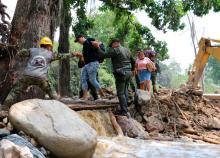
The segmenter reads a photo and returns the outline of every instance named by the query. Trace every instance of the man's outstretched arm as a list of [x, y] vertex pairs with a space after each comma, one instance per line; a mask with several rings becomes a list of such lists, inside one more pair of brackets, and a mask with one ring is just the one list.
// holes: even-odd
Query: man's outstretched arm
[[22, 57], [20, 58], [30, 57], [30, 50], [28, 49], [24, 49], [20, 50], [17, 54], [17, 56]]
[[75, 56], [74, 53], [62, 53], [64, 54], [58, 53], [54, 53], [52, 60], [53, 61], [57, 60], [61, 60], [71, 58]]

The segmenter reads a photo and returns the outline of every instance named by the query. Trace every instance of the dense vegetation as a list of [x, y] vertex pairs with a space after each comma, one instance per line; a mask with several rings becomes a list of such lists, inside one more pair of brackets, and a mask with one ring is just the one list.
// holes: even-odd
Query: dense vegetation
[[[140, 24], [134, 15], [134, 11], [144, 10], [152, 20], [152, 25], [156, 28], [165, 32], [169, 29], [175, 31], [183, 29], [185, 24], [181, 23], [181, 19], [189, 10], [193, 10], [194, 14], [200, 16], [207, 14], [210, 10], [214, 8], [214, 11], [219, 11], [219, 6], [215, 0], [211, 1], [205, 1], [207, 0], [199, 1], [195, 0], [191, 1], [186, 0], [180, 1], [172, 0], [154, 1], [150, 0], [140, 1], [137, 0], [133, 1], [113, 1], [103, 0], [103, 5], [97, 10], [93, 11], [93, 13], [89, 15], [86, 14], [86, 0], [75, 1], [73, 0], [69, 0], [68, 6], [65, 10], [70, 10], [72, 6], [76, 12], [76, 19], [73, 19], [72, 29], [75, 35], [82, 33], [88, 36], [93, 37], [103, 42], [107, 47], [110, 38], [119, 37], [123, 43], [123, 45], [129, 48], [135, 57], [135, 51], [138, 47], [143, 49], [150, 47], [156, 50], [159, 54], [158, 58], [162, 61], [169, 58], [167, 46], [166, 42], [157, 40], [152, 34], [149, 28]], [[167, 65], [160, 63], [162, 71], [159, 77], [159, 83], [163, 86], [176, 88], [187, 82], [187, 71], [182, 71], [178, 63], [174, 61]], [[218, 87], [218, 79], [217, 79], [220, 74], [216, 66], [218, 65], [214, 59], [210, 59], [205, 77], [205, 87], [206, 91], [211, 92], [215, 91]], [[102, 65], [100, 72], [100, 80], [104, 86], [114, 86], [114, 79], [111, 73], [111, 65], [109, 60], [106, 60]], [[71, 90], [75, 96], [77, 93], [80, 71], [77, 67], [77, 59], [71, 60], [70, 68], [71, 72], [70, 75], [71, 77], [70, 82]], [[58, 65], [55, 62], [52, 75], [53, 86], [57, 87], [56, 80], [53, 78], [58, 78], [57, 74]], [[80, 46], [73, 42], [74, 34], [70, 39], [70, 51], [81, 50]]]

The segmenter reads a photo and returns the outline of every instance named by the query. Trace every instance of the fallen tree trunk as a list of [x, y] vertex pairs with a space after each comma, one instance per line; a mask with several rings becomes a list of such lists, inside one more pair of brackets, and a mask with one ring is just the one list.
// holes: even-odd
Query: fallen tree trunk
[[67, 104], [67, 106], [71, 109], [76, 111], [81, 110], [98, 110], [105, 109], [114, 108], [117, 106], [115, 105], [94, 105], [96, 104], [90, 105], [76, 104]]

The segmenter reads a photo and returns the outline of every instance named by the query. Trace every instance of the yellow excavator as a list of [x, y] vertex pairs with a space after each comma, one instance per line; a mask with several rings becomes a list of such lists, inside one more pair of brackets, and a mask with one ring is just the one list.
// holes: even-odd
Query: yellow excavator
[[[211, 56], [215, 57], [219, 62], [220, 60], [220, 40], [204, 38], [201, 38], [200, 42], [199, 43], [199, 49], [195, 59], [191, 70], [189, 73], [189, 78], [187, 83], [187, 87], [191, 89], [197, 90], [199, 89], [199, 85], [198, 85], [201, 78], [209, 57]], [[220, 94], [203, 94], [204, 97], [211, 99], [220, 99]], [[212, 44], [213, 42], [217, 44], [213, 45]]]

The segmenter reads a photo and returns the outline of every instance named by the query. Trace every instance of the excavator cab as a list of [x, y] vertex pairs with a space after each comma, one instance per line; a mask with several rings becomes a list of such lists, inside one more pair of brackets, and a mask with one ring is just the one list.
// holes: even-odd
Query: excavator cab
[[[200, 42], [199, 43], [199, 49], [195, 59], [191, 70], [188, 75], [189, 75], [189, 80], [188, 78], [187, 86], [188, 88], [193, 90], [197, 90], [201, 89], [199, 85], [199, 82], [201, 78], [203, 73], [209, 57], [211, 56], [215, 57], [220, 63], [220, 40], [204, 38], [201, 38]], [[213, 99], [220, 99], [220, 94], [203, 94], [206, 98]], [[217, 43], [214, 45], [212, 45], [212, 42]]]

